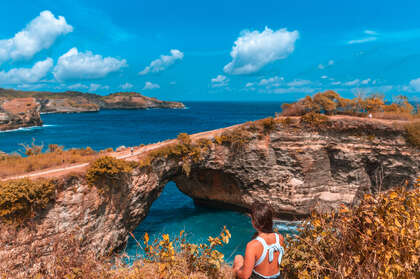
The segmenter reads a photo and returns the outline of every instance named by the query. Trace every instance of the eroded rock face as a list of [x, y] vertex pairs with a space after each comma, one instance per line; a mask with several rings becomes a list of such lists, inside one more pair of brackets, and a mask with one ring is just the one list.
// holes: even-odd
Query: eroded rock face
[[323, 132], [293, 127], [277, 129], [259, 139], [255, 138], [240, 150], [231, 150], [225, 146], [216, 146], [205, 160], [193, 166], [190, 176], [182, 175], [175, 177], [174, 180], [181, 191], [203, 203], [210, 205], [216, 201], [218, 206], [223, 205], [246, 209], [256, 200], [270, 203], [279, 217], [306, 216], [314, 209], [321, 210], [339, 207], [340, 204], [350, 205], [357, 202], [366, 193], [374, 193], [407, 183], [411, 186], [420, 173], [420, 152], [406, 144], [402, 129], [379, 124], [367, 125], [360, 123], [337, 121], [333, 129]]
[[[228, 207], [245, 210], [255, 201], [262, 201], [270, 203], [279, 217], [299, 217], [307, 215], [314, 209], [324, 210], [337, 207], [341, 204], [357, 203], [364, 193], [373, 193], [401, 185], [406, 182], [410, 185], [420, 174], [420, 151], [406, 143], [403, 127], [372, 120], [338, 118], [331, 121], [331, 127], [322, 131], [304, 127], [300, 124], [278, 125], [270, 132], [252, 134], [250, 141], [242, 146], [212, 144], [201, 160], [191, 165], [191, 173], [187, 176], [182, 170], [182, 164], [176, 160], [161, 158], [154, 161], [151, 167], [133, 171], [131, 175], [121, 178], [113, 191], [104, 193], [93, 187], [87, 186], [82, 178], [73, 178], [63, 181], [54, 204], [33, 220], [39, 240], [37, 243], [27, 243], [18, 240], [24, 238], [23, 230], [7, 245], [0, 245], [0, 257], [23, 257], [25, 251], [33, 251], [36, 246], [48, 251], [54, 237], [71, 233], [81, 240], [85, 248], [92, 249], [99, 255], [106, 255], [124, 246], [128, 238], [128, 232], [132, 231], [146, 216], [151, 205], [169, 181], [175, 181], [180, 190], [202, 204]], [[219, 135], [221, 130], [210, 134], [194, 136], [194, 140]]]
[[41, 126], [42, 122], [40, 116], [40, 105], [35, 98], [18, 98], [10, 100], [0, 98], [0, 130], [7, 130], [16, 129], [22, 127]]

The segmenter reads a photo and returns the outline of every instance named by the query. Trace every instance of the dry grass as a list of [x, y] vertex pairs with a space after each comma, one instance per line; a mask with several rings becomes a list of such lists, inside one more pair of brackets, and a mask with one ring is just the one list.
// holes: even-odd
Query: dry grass
[[[33, 228], [27, 227], [18, 229], [12, 226], [1, 225], [0, 230], [0, 254], [2, 261], [0, 265], [0, 279], [14, 279], [27, 278], [52, 279], [61, 278], [88, 279], [180, 279], [188, 278], [193, 279], [233, 279], [233, 270], [222, 261], [214, 270], [214, 264], [213, 248], [209, 249], [210, 256], [191, 258], [192, 253], [175, 249], [173, 255], [162, 253], [164, 248], [168, 253], [173, 245], [173, 240], [163, 240], [156, 244], [158, 258], [140, 257], [131, 265], [126, 264], [123, 256], [115, 258], [98, 258], [93, 251], [84, 249], [80, 241], [71, 234], [64, 236], [55, 236], [49, 240], [49, 253], [34, 243], [39, 243], [39, 238]], [[13, 255], [12, 251], [5, 255], [1, 255], [1, 251], [8, 251], [8, 247], [20, 245]], [[184, 242], [185, 247], [191, 248], [191, 244]]]
[[288, 238], [286, 252], [282, 263], [284, 278], [290, 279], [305, 278], [327, 278], [336, 279], [359, 278], [373, 279], [380, 278], [420, 278], [419, 252], [420, 248], [420, 178], [413, 190], [408, 190], [402, 187], [374, 196], [366, 195], [359, 205], [353, 209], [342, 206], [340, 210], [322, 214], [314, 212], [311, 217], [303, 223], [298, 236]]
[[63, 151], [59, 149], [59, 150], [52, 152], [40, 153], [25, 157], [20, 156], [19, 154], [5, 155], [6, 154], [0, 155], [0, 178], [4, 178], [23, 174], [34, 171], [42, 170], [57, 166], [78, 163], [90, 162], [98, 158], [98, 153], [89, 148], [83, 149], [72, 149]]
[[394, 112], [375, 112], [377, 113], [372, 113], [373, 118], [383, 119], [390, 120], [395, 120], [410, 121], [416, 118], [416, 115], [415, 115], [411, 113], [407, 113], [399, 112], [400, 113]]

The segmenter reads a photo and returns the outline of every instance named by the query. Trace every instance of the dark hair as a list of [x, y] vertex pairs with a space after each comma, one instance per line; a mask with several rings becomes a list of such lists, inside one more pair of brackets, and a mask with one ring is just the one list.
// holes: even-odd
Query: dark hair
[[266, 233], [272, 233], [273, 231], [273, 212], [271, 208], [268, 204], [264, 203], [256, 202], [252, 205], [251, 210], [251, 217], [253, 221], [254, 226], [260, 231]]

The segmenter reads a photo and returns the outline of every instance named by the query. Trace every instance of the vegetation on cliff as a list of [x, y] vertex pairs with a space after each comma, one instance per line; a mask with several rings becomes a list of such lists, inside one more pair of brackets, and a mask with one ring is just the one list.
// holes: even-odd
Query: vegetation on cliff
[[43, 179], [39, 180], [20, 179], [18, 180], [13, 180], [2, 182], [0, 182], [0, 221], [4, 222], [17, 223], [23, 221], [27, 218], [33, 217], [36, 211], [45, 208], [55, 196], [55, 191], [56, 187], [54, 183], [48, 180]]
[[33, 141], [30, 145], [26, 144], [22, 144], [23, 150], [21, 151], [25, 156], [16, 153], [10, 154], [0, 153], [0, 178], [4, 178], [23, 174], [34, 171], [42, 170], [57, 166], [78, 163], [90, 162], [97, 158], [99, 153], [93, 150], [89, 147], [80, 149], [74, 149], [64, 150], [62, 146], [54, 144], [49, 145], [47, 150], [43, 153], [44, 147], [43, 145], [38, 145]]
[[410, 143], [419, 148], [420, 148], [420, 121], [415, 121], [417, 122], [414, 122], [407, 124], [407, 138]]
[[[314, 212], [302, 225], [298, 236], [288, 236], [286, 251], [282, 264], [282, 273], [285, 279], [298, 278], [419, 278], [420, 224], [420, 179], [414, 189], [408, 190], [403, 187], [382, 193], [375, 197], [367, 195], [357, 207], [351, 208], [343, 207], [337, 211], [322, 214]], [[25, 251], [24, 262], [13, 266], [14, 259], [4, 259], [4, 265], [0, 265], [0, 278], [94, 278], [121, 279], [154, 278], [158, 279], [191, 278], [209, 279], [222, 278], [233, 278], [232, 270], [223, 261], [224, 257], [216, 248], [229, 242], [230, 234], [225, 227], [218, 237], [208, 237], [208, 243], [196, 244], [188, 243], [183, 230], [175, 240], [164, 234], [161, 238], [151, 242], [145, 233], [143, 243], [137, 242], [140, 249], [144, 249], [144, 255], [138, 257], [132, 265], [126, 265], [124, 259], [110, 262], [106, 258], [98, 259], [94, 253], [83, 248], [80, 241], [70, 235], [65, 239], [58, 239], [54, 242], [47, 256], [38, 257], [35, 251]], [[13, 242], [14, 228], [3, 225], [0, 228], [0, 245]], [[27, 241], [30, 243], [36, 240], [36, 234], [28, 230]], [[30, 207], [24, 198], [23, 213]], [[48, 194], [39, 205], [43, 206], [48, 203]], [[24, 266], [36, 263], [36, 269], [28, 269]]]
[[120, 181], [124, 176], [128, 174], [138, 165], [136, 162], [123, 160], [108, 156], [104, 156], [91, 163], [89, 168], [86, 174], [86, 180], [89, 185], [104, 189], [105, 188], [109, 189], [114, 188], [118, 186]]
[[304, 222], [297, 237], [288, 237], [286, 253], [282, 265], [285, 278], [420, 278], [420, 267], [419, 263], [420, 249], [420, 178], [415, 189], [410, 191], [400, 188], [376, 196], [366, 195], [360, 205], [355, 208], [342, 207], [339, 211], [325, 214], [313, 213], [312, 217]]
[[[207, 243], [196, 244], [187, 242], [186, 232], [181, 231], [179, 237], [172, 239], [167, 234], [163, 234], [160, 239], [150, 242], [147, 232], [142, 243], [138, 242], [139, 248], [143, 250], [141, 255], [138, 255], [131, 265], [127, 264], [127, 260], [124, 255], [113, 259], [107, 258], [98, 258], [92, 251], [84, 249], [79, 239], [70, 234], [65, 238], [58, 238], [52, 243], [47, 256], [40, 257], [35, 251], [24, 251], [22, 261], [16, 264], [16, 259], [4, 258], [0, 270], [0, 279], [32, 278], [55, 279], [59, 278], [90, 279], [98, 278], [105, 279], [182, 279], [186, 278], [197, 279], [219, 279], [234, 278], [232, 270], [224, 261], [224, 255], [217, 249], [228, 243], [231, 237], [230, 232], [224, 227], [220, 234], [215, 237], [209, 237]], [[17, 241], [13, 238], [16, 227], [10, 227], [1, 226], [0, 231], [0, 246]], [[35, 232], [27, 228], [27, 241], [31, 242], [37, 239]], [[36, 263], [35, 268], [29, 269], [25, 267]]]
[[383, 95], [378, 94], [374, 94], [364, 98], [360, 95], [353, 99], [347, 99], [342, 97], [334, 91], [329, 90], [327, 91], [318, 93], [313, 96], [314, 97], [308, 96], [294, 103], [288, 104], [283, 104], [282, 109], [282, 115], [287, 116], [301, 116], [309, 112], [322, 113], [329, 115], [343, 114], [344, 115], [362, 116], [371, 113], [374, 118], [392, 119], [411, 120], [416, 117], [420, 116], [420, 110], [415, 111], [413, 105], [411, 105], [406, 96], [398, 96], [395, 102], [388, 102]]

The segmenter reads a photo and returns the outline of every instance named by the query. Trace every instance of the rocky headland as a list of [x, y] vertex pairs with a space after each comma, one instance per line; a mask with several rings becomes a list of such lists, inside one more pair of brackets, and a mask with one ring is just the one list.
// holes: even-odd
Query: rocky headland
[[8, 130], [17, 129], [23, 127], [39, 126], [43, 124], [40, 117], [40, 105], [35, 98], [31, 97], [26, 98], [4, 99], [0, 98], [0, 131], [4, 130]]
[[39, 114], [48, 113], [66, 113], [89, 112], [96, 112], [102, 109], [138, 109], [159, 108], [176, 109], [185, 108], [184, 104], [177, 102], [163, 101], [155, 98], [147, 97], [135, 92], [124, 92], [114, 93], [106, 96], [102, 96], [94, 94], [69, 91], [60, 93], [27, 91], [20, 91], [0, 88], [0, 130], [7, 130], [31, 126], [41, 126], [42, 122]]
[[[198, 203], [218, 207], [227, 207], [246, 211], [255, 200], [270, 203], [279, 218], [300, 218], [309, 215], [312, 210], [322, 211], [339, 208], [341, 204], [350, 206], [358, 203], [365, 193], [373, 194], [402, 185], [412, 186], [420, 175], [420, 150], [407, 142], [404, 122], [380, 120], [342, 116], [333, 116], [319, 123], [305, 123], [300, 117], [267, 119], [189, 136], [154, 145], [139, 148], [133, 156], [124, 159], [140, 163], [128, 173], [122, 173], [117, 179], [104, 177], [96, 187], [88, 184], [84, 175], [86, 167], [49, 175], [57, 185], [55, 198], [46, 207], [29, 220], [37, 241], [27, 242], [28, 229], [19, 229], [12, 238], [3, 237], [0, 247], [0, 258], [15, 259], [15, 263], [27, 261], [28, 251], [36, 251], [40, 255], [47, 255], [55, 238], [71, 234], [81, 241], [86, 249], [92, 250], [99, 255], [106, 255], [124, 247], [128, 239], [128, 235], [146, 216], [150, 207], [169, 181], [174, 181], [179, 189]], [[109, 185], [108, 191], [101, 188], [103, 184]]]

